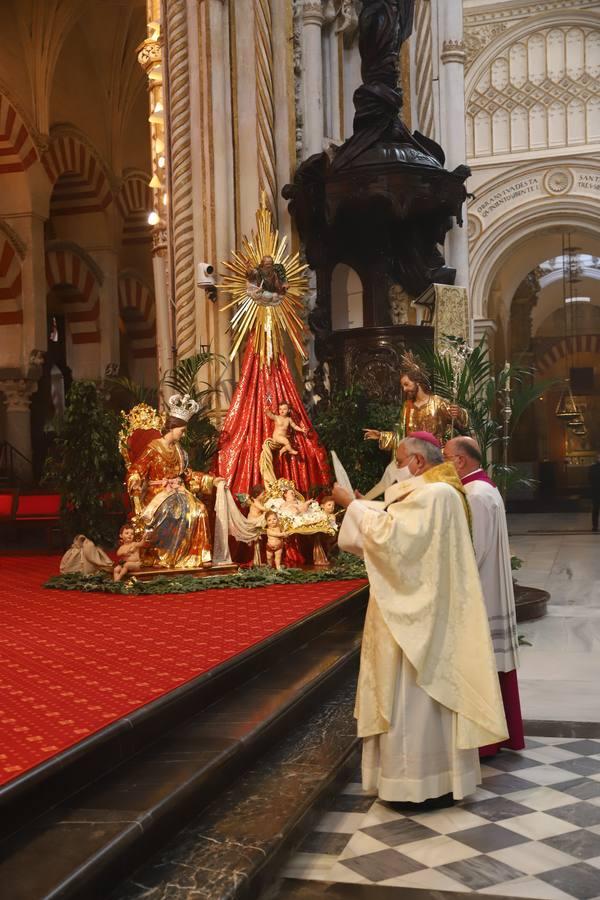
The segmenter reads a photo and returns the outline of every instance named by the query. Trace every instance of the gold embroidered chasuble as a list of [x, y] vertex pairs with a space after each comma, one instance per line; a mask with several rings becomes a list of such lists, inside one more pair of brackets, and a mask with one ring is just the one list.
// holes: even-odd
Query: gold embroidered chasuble
[[[211, 493], [215, 481], [212, 476], [189, 469], [187, 455], [178, 443], [168, 444], [162, 437], [150, 442], [129, 469], [127, 475], [127, 485], [129, 493], [139, 493], [149, 546], [142, 550], [142, 560], [145, 565], [156, 565], [168, 567], [195, 568], [211, 563], [211, 543], [207, 509], [201, 500], [196, 497], [195, 493]], [[165, 486], [165, 480], [171, 480], [181, 478], [182, 485], [177, 491]]]
[[[424, 404], [418, 406], [412, 401], [406, 401], [403, 405], [401, 415], [401, 421], [404, 427], [404, 435], [416, 431], [425, 431], [431, 433], [443, 442], [450, 436], [452, 428], [463, 430], [468, 427], [468, 416], [465, 410], [461, 409], [459, 415], [453, 418], [450, 409], [451, 403], [438, 395], [431, 394]], [[397, 433], [392, 431], [380, 431], [379, 444], [380, 448], [392, 450], [396, 448], [400, 440]]]
[[460, 492], [452, 484], [452, 474], [445, 465], [387, 488], [385, 504], [370, 503], [362, 515], [359, 528], [370, 584], [371, 592], [364, 630], [356, 708], [359, 736], [368, 737], [389, 732], [392, 721], [398, 665], [403, 653], [414, 668], [417, 685], [435, 701], [456, 714], [455, 746], [467, 750], [506, 739], [507, 731], [484, 600]]

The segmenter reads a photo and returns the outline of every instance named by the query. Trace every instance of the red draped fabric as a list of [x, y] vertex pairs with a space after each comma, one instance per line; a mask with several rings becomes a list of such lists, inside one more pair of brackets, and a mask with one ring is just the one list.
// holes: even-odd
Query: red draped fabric
[[259, 467], [259, 458], [264, 441], [272, 435], [274, 422], [267, 417], [267, 410], [276, 412], [279, 403], [287, 400], [291, 409], [291, 417], [295, 424], [308, 426], [310, 430], [306, 435], [290, 430], [290, 443], [300, 453], [297, 457], [286, 454], [280, 460], [278, 450], [273, 453], [275, 469], [279, 477], [291, 479], [304, 496], [322, 494], [332, 482], [326, 451], [320, 443], [303, 406], [285, 355], [281, 354], [270, 366], [262, 365], [250, 339], [244, 355], [241, 375], [221, 430], [214, 471], [225, 478], [233, 493], [247, 493], [253, 485], [262, 483]]

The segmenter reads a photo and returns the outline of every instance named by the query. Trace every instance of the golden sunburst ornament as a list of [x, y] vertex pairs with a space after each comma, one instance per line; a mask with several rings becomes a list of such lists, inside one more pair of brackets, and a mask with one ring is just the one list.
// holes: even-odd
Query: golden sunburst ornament
[[230, 294], [233, 299], [222, 311], [235, 307], [229, 327], [234, 337], [230, 360], [234, 358], [247, 335], [252, 332], [255, 352], [260, 356], [261, 365], [269, 365], [283, 350], [284, 335], [288, 334], [293, 345], [303, 358], [307, 357], [304, 346], [305, 327], [302, 317], [303, 306], [302, 299], [309, 285], [304, 274], [307, 265], [300, 262], [298, 253], [286, 254], [287, 236], [280, 237], [273, 224], [263, 191], [261, 195], [261, 204], [256, 214], [257, 230], [251, 232], [250, 238], [244, 236], [241, 250], [232, 252], [232, 260], [223, 262], [228, 271], [219, 287]]

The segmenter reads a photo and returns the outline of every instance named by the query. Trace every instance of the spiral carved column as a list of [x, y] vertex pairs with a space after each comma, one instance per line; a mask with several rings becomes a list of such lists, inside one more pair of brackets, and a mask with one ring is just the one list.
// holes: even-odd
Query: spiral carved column
[[419, 130], [425, 135], [435, 138], [434, 114], [432, 86], [433, 75], [432, 64], [432, 41], [431, 0], [418, 0], [415, 11], [415, 25], [414, 29], [415, 51], [415, 81], [417, 114]]
[[269, 208], [276, 220], [277, 202], [274, 87], [273, 77], [272, 14], [269, 0], [254, 0], [254, 7], [256, 54], [256, 94], [259, 185], [265, 192]]
[[195, 353], [195, 290], [192, 174], [192, 157], [189, 102], [190, 86], [188, 58], [187, 0], [169, 0], [166, 4], [168, 60], [168, 82], [171, 215], [171, 248], [174, 294], [176, 309], [176, 347], [179, 358]]

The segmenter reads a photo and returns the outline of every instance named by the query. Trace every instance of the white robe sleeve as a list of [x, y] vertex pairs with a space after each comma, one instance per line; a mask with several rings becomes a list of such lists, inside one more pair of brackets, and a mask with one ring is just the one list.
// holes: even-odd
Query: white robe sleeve
[[362, 499], [367, 500], [374, 500], [378, 497], [384, 494], [385, 490], [397, 481], [398, 468], [395, 462], [393, 460], [385, 469], [380, 481], [367, 492]]
[[472, 516], [472, 523], [473, 545], [478, 568], [481, 569], [482, 563], [493, 549], [496, 532], [493, 519], [494, 515], [494, 510], [490, 508], [484, 496], [468, 492], [467, 496]]
[[372, 501], [361, 500], [353, 500], [347, 509], [338, 536], [338, 545], [341, 550], [363, 558], [363, 527], [372, 516], [386, 515], [383, 504]]

